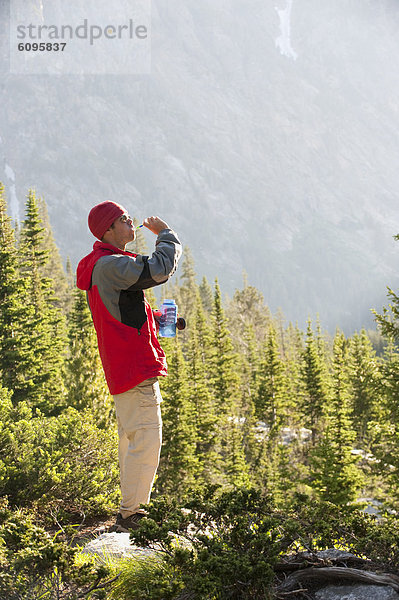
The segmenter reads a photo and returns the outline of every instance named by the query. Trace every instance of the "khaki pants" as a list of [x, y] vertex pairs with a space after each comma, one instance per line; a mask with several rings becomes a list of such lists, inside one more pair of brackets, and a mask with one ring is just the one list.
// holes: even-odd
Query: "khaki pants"
[[115, 404], [118, 425], [119, 441], [119, 460], [122, 500], [120, 509], [123, 519], [131, 514], [140, 511], [139, 506], [149, 502], [152, 487], [159, 462], [159, 458], [162, 440], [162, 423], [160, 405], [162, 400], [157, 377], [146, 380], [126, 392], [113, 396]]

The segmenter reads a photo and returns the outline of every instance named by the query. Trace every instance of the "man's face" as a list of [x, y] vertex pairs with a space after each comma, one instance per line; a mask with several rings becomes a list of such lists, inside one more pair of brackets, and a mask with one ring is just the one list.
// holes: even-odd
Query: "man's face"
[[135, 238], [135, 229], [133, 225], [133, 219], [126, 213], [114, 221], [112, 226], [106, 233], [103, 239], [115, 246], [121, 249], [125, 248], [126, 244], [134, 240]]

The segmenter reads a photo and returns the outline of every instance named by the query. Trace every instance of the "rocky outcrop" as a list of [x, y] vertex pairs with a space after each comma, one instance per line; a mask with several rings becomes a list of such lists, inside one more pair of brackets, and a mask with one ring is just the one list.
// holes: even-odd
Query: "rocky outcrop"
[[[305, 552], [289, 556], [276, 565], [276, 580], [275, 597], [279, 599], [288, 598], [292, 600], [307, 598], [314, 600], [399, 600], [399, 577], [390, 573], [375, 572], [371, 569], [376, 568], [371, 562], [347, 552], [332, 549], [313, 554]], [[83, 552], [96, 555], [102, 558], [124, 558], [129, 556], [142, 557], [153, 556], [155, 551], [145, 548], [141, 548], [132, 544], [127, 533], [103, 533], [84, 546]]]
[[89, 542], [83, 547], [82, 552], [86, 554], [92, 554], [105, 559], [108, 557], [117, 558], [124, 558], [128, 556], [138, 556], [143, 557], [153, 555], [155, 551], [136, 546], [131, 543], [129, 537], [129, 533], [108, 533], [104, 532]]
[[399, 594], [390, 587], [386, 587], [374, 585], [343, 585], [339, 586], [329, 585], [317, 591], [314, 596], [315, 600], [396, 600], [399, 598]]

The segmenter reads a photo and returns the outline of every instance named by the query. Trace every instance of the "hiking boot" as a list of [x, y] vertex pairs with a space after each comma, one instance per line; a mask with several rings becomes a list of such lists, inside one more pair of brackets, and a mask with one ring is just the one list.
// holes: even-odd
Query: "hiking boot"
[[115, 524], [108, 529], [108, 533], [115, 532], [128, 532], [137, 529], [139, 526], [139, 522], [142, 518], [146, 516], [144, 513], [134, 513], [123, 519], [121, 513], [118, 513]]

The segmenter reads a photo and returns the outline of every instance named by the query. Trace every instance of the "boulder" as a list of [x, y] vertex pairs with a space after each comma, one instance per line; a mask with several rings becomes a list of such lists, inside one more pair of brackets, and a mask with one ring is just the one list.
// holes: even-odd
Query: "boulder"
[[315, 594], [315, 600], [398, 600], [399, 594], [390, 587], [386, 586], [368, 585], [347, 585], [343, 586], [331, 585], [318, 590]]
[[89, 542], [83, 547], [82, 552], [89, 554], [95, 554], [102, 558], [107, 558], [111, 557], [116, 558], [122, 558], [133, 555], [145, 557], [153, 555], [154, 551], [136, 546], [132, 544], [129, 537], [129, 533], [118, 533], [103, 533]]

